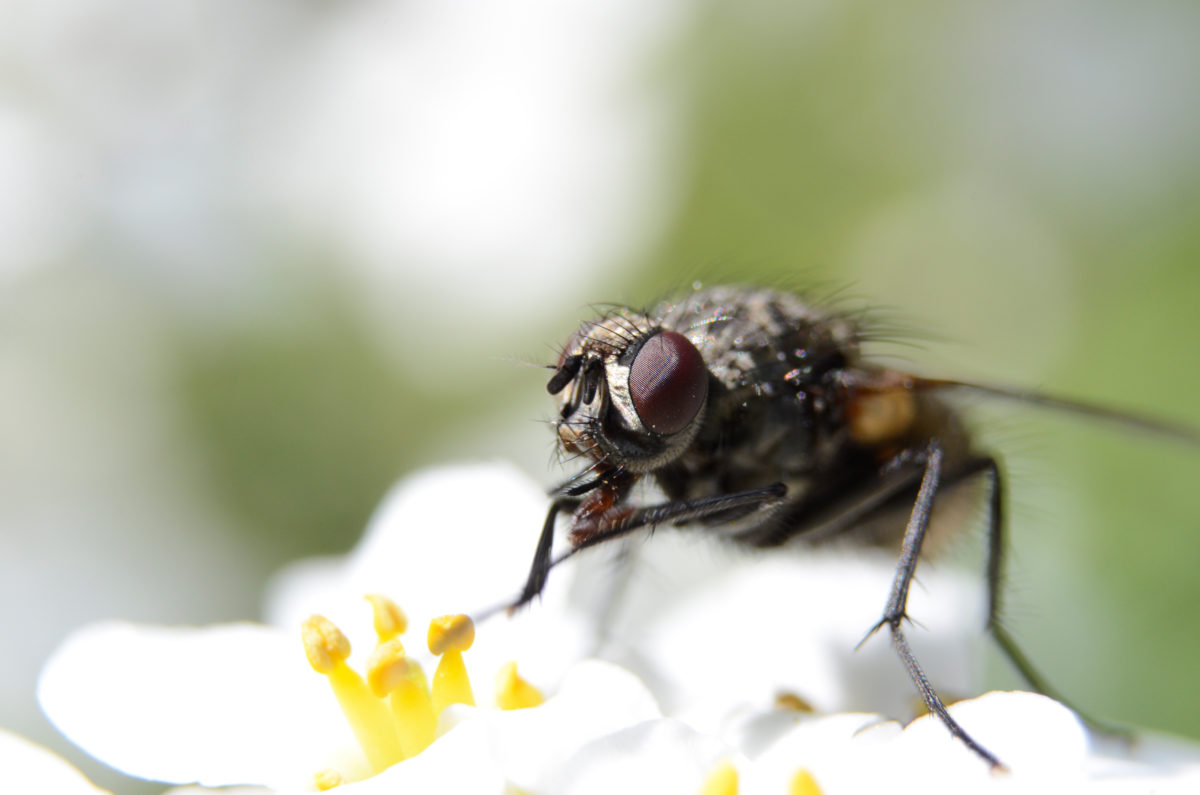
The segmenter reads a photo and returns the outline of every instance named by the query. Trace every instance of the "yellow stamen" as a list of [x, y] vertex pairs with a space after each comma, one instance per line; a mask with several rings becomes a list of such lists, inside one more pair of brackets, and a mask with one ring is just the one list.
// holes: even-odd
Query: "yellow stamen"
[[461, 615], [439, 617], [431, 622], [427, 637], [430, 652], [441, 657], [433, 678], [432, 697], [435, 714], [439, 715], [446, 706], [454, 702], [474, 706], [474, 697], [462, 658], [462, 652], [470, 648], [474, 639], [474, 627], [469, 617]]
[[380, 643], [391, 639], [405, 632], [407, 628], [407, 619], [403, 611], [389, 598], [380, 594], [368, 594], [364, 597], [372, 606], [374, 617], [374, 627]]
[[501, 710], [512, 710], [538, 706], [544, 702], [544, 696], [538, 689], [518, 675], [516, 662], [508, 662], [501, 667], [495, 678], [495, 689], [497, 705]]
[[310, 665], [319, 673], [325, 675], [355, 736], [375, 771], [380, 772], [403, 758], [402, 751], [394, 724], [384, 704], [372, 695], [363, 679], [344, 662], [350, 653], [350, 643], [334, 624], [323, 616], [313, 615], [302, 624], [302, 638]]
[[796, 772], [791, 781], [789, 791], [789, 795], [822, 795], [822, 791], [811, 774], [807, 769], [801, 768]]
[[406, 759], [421, 752], [434, 740], [437, 722], [426, 679], [419, 665], [406, 655], [399, 641], [394, 639], [380, 644], [373, 652], [367, 662], [367, 681], [372, 692], [379, 697], [386, 697], [396, 724], [399, 740]]
[[808, 714], [815, 713], [815, 708], [806, 700], [797, 694], [790, 692], [778, 692], [775, 697], [775, 707], [782, 710], [793, 711]]
[[328, 769], [317, 773], [315, 776], [315, 783], [318, 791], [327, 791], [342, 785], [344, 781], [341, 775], [336, 770]]
[[738, 774], [736, 769], [730, 761], [723, 761], [709, 774], [700, 791], [700, 795], [738, 795]]

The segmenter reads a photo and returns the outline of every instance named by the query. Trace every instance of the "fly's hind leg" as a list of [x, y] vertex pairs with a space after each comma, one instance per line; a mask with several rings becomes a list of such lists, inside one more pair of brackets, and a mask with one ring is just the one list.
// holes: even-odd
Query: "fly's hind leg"
[[991, 634], [1001, 651], [1021, 676], [1034, 690], [1063, 704], [1073, 711], [1092, 728], [1104, 733], [1116, 736], [1127, 736], [1127, 730], [1100, 721], [1081, 711], [1064, 697], [1040, 674], [1017, 644], [1002, 620], [1001, 609], [1005, 567], [1006, 541], [1005, 510], [1006, 489], [1000, 467], [993, 457], [974, 459], [963, 476], [980, 473], [990, 482], [987, 512], [987, 541], [986, 566], [987, 612], [985, 628]]

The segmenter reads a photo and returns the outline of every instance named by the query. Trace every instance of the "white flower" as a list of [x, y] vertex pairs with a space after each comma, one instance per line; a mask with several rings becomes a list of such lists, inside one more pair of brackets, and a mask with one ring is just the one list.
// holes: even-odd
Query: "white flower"
[[747, 714], [728, 728], [723, 742], [671, 717], [645, 723], [597, 739], [579, 750], [541, 792], [571, 795], [610, 793], [703, 793], [707, 795], [763, 795], [916, 792], [926, 795], [973, 793], [1192, 793], [1200, 791], [1200, 746], [1142, 734], [1130, 741], [1093, 736], [1070, 710], [1044, 696], [1022, 692], [995, 692], [950, 706], [950, 712], [1009, 767], [1006, 771], [993, 771], [955, 739], [932, 717], [925, 716], [904, 727], [879, 715], [860, 713], [806, 715], [778, 708]]
[[[546, 502], [540, 490], [506, 466], [474, 466], [432, 471], [406, 480], [388, 497], [357, 550], [346, 559], [311, 562], [285, 573], [273, 593], [271, 612], [288, 620], [276, 626], [245, 623], [201, 628], [175, 628], [106, 623], [85, 628], [68, 639], [43, 669], [38, 696], [47, 715], [66, 735], [90, 753], [129, 775], [169, 782], [207, 785], [262, 784], [277, 788], [313, 789], [316, 773], [332, 768], [346, 780], [416, 784], [428, 775], [444, 785], [456, 776], [472, 791], [502, 791], [507, 781], [528, 776], [535, 765], [514, 748], [499, 753], [496, 737], [521, 737], [549, 764], [563, 741], [572, 749], [602, 732], [659, 715], [652, 698], [634, 677], [601, 663], [566, 669], [583, 657], [587, 620], [567, 619], [565, 591], [570, 585], [570, 566], [559, 572], [538, 609], [512, 619], [485, 622], [465, 660], [483, 686], [504, 661], [515, 659], [557, 693], [532, 717], [517, 713], [479, 717], [485, 711], [456, 708], [442, 718], [444, 736], [421, 754], [375, 778], [327, 683], [306, 663], [298, 616], [320, 611], [346, 630], [354, 645], [353, 665], [359, 669], [375, 638], [366, 592], [394, 594], [414, 616], [427, 618], [456, 609], [484, 608], [511, 598], [520, 584], [542, 521]], [[473, 760], [470, 766], [438, 759], [456, 753]], [[427, 662], [431, 658], [410, 641], [410, 654]], [[524, 653], [527, 638], [536, 639], [537, 655]], [[559, 726], [568, 717], [585, 725]], [[501, 769], [494, 756], [514, 767]]]
[[[523, 580], [546, 506], [545, 496], [509, 468], [478, 466], [436, 470], [406, 480], [391, 493], [352, 556], [301, 563], [284, 572], [270, 591], [271, 626], [244, 624], [188, 629], [102, 624], [69, 638], [44, 670], [40, 691], [43, 708], [60, 729], [92, 754], [130, 774], [164, 781], [207, 785], [262, 784], [278, 790], [313, 789], [321, 772], [332, 769], [355, 791], [590, 793], [746, 793], [907, 791], [1111, 792], [1153, 788], [1182, 792], [1200, 783], [1200, 749], [1142, 737], [1131, 746], [1092, 736], [1071, 712], [1047, 698], [1025, 693], [994, 693], [950, 707], [966, 729], [1010, 768], [997, 775], [934, 719], [920, 718], [906, 727], [872, 712], [907, 715], [917, 699], [883, 635], [854, 652], [856, 643], [877, 618], [893, 573], [890, 559], [840, 553], [734, 559], [695, 542], [692, 531], [660, 532], [626, 546], [644, 558], [622, 593], [619, 572], [604, 564], [590, 583], [571, 563], [555, 570], [543, 600], [515, 618], [484, 621], [466, 658], [478, 688], [505, 661], [514, 658], [549, 697], [542, 705], [511, 712], [456, 704], [443, 711], [434, 743], [398, 764], [378, 763], [360, 731], [386, 703], [367, 696], [367, 716], [353, 733], [316, 668], [333, 669], [328, 655], [344, 653], [338, 636], [326, 643], [324, 623], [308, 625], [322, 640], [306, 663], [298, 636], [299, 623], [315, 612], [330, 616], [355, 644], [350, 667], [362, 670], [374, 633], [362, 593], [392, 593], [414, 617], [489, 606], [511, 598]], [[944, 693], [973, 693], [971, 651], [982, 639], [979, 588], [967, 578], [923, 564], [911, 607], [922, 623], [909, 633], [920, 657]], [[624, 665], [582, 660], [601, 636], [607, 651]], [[815, 703], [812, 714], [782, 704]]]
[[[513, 467], [503, 464], [478, 464], [432, 469], [405, 479], [387, 495], [351, 555], [305, 560], [283, 569], [268, 588], [265, 608], [267, 623], [292, 630], [313, 613], [328, 616], [352, 638], [372, 636], [371, 613], [362, 609], [364, 593], [382, 593], [394, 598], [410, 616], [427, 618], [454, 612], [474, 614], [513, 600], [524, 583], [548, 505], [544, 491]], [[554, 684], [570, 664], [584, 657], [593, 633], [591, 616], [569, 602], [574, 572], [572, 563], [556, 569], [540, 602], [509, 619], [500, 616], [481, 624], [472, 655], [478, 669], [492, 672], [507, 660], [520, 659], [522, 670], [538, 683]], [[526, 659], [526, 649], [537, 649], [536, 658]]]
[[95, 786], [68, 762], [47, 749], [13, 733], [0, 728], [0, 769], [4, 791], [29, 795], [39, 795], [43, 793], [58, 795], [96, 794], [107, 792]]

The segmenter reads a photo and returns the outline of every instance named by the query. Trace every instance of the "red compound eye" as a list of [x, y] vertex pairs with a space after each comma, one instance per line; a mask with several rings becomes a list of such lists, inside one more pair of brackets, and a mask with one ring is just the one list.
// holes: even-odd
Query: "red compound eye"
[[645, 342], [636, 355], [630, 369], [629, 390], [635, 410], [648, 429], [660, 434], [669, 435], [683, 430], [696, 416], [705, 402], [708, 386], [708, 372], [700, 353], [684, 335], [664, 330]]

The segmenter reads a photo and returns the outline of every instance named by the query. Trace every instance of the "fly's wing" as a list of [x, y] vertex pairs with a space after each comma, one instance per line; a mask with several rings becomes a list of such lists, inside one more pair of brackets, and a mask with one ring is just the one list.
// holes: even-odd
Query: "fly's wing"
[[942, 379], [923, 378], [912, 376], [911, 388], [920, 391], [951, 389], [972, 392], [1066, 413], [1102, 422], [1130, 431], [1147, 434], [1167, 440], [1200, 447], [1200, 430], [1184, 425], [1087, 402], [1053, 396], [1031, 390], [1026, 390], [1003, 385], [988, 384]]

